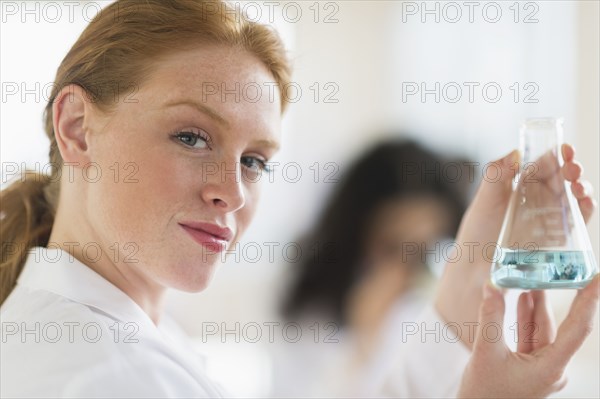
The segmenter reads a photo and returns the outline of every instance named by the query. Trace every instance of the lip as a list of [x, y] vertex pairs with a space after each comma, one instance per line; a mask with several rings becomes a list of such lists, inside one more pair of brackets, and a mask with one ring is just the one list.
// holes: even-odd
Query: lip
[[179, 224], [191, 237], [195, 241], [213, 252], [221, 252], [226, 249], [233, 236], [232, 229], [220, 227], [216, 224], [201, 222], [184, 222]]

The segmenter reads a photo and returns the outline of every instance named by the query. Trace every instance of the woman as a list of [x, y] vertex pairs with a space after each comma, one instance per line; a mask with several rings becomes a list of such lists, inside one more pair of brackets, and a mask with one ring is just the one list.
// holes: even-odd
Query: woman
[[[292, 394], [296, 396], [322, 395], [329, 389], [338, 389], [344, 393], [363, 397], [376, 394], [382, 379], [396, 358], [402, 354], [400, 335], [405, 324], [413, 322], [428, 300], [436, 254], [441, 258], [440, 240], [454, 237], [464, 211], [467, 194], [469, 190], [467, 174], [461, 170], [462, 163], [445, 160], [412, 141], [387, 140], [379, 143], [361, 156], [346, 172], [314, 229], [303, 240], [304, 253], [310, 254], [296, 270], [284, 308], [285, 315], [290, 319], [305, 320], [308, 328], [317, 320], [324, 326], [333, 323], [342, 330], [334, 335], [340, 342], [333, 345], [329, 342], [285, 345], [287, 352], [275, 368], [276, 396]], [[291, 356], [304, 361], [304, 367], [288, 364]], [[452, 168], [454, 175], [434, 173]], [[302, 379], [300, 385], [290, 383]]]
[[[31, 176], [2, 192], [2, 389], [2, 396], [205, 397], [223, 395], [221, 389], [210, 382], [174, 323], [163, 314], [164, 292], [169, 288], [198, 293], [207, 286], [222, 251], [237, 242], [252, 218], [259, 195], [258, 175], [279, 146], [281, 116], [287, 100], [277, 89], [273, 95], [250, 99], [228, 95], [226, 89], [251, 83], [270, 88], [275, 80], [281, 88], [289, 79], [289, 68], [280, 39], [270, 30], [250, 22], [220, 1], [119, 0], [106, 8], [89, 24], [60, 65], [46, 113], [46, 131], [51, 141], [52, 176]], [[461, 396], [544, 396], [560, 387], [562, 370], [586, 335], [580, 326], [591, 323], [598, 296], [597, 280], [577, 296], [568, 324], [563, 324], [555, 342], [545, 340], [536, 355], [505, 353], [505, 349], [481, 339], [477, 341], [461, 387]], [[436, 298], [436, 310], [444, 320], [459, 322], [477, 320], [483, 284], [490, 274], [483, 258], [458, 263], [446, 271]], [[495, 240], [510, 188], [509, 176], [499, 184], [484, 184], [462, 223], [459, 240]], [[503, 298], [499, 292], [492, 290], [482, 303], [480, 320], [499, 319]], [[581, 172], [575, 163], [570, 147], [565, 147], [567, 164], [561, 170], [577, 189]], [[548, 313], [536, 296], [524, 317], [538, 320]], [[593, 208], [592, 199], [580, 192], [577, 198], [588, 219]], [[514, 378], [514, 386], [502, 385], [497, 373]], [[511, 166], [499, 165], [507, 173]]]

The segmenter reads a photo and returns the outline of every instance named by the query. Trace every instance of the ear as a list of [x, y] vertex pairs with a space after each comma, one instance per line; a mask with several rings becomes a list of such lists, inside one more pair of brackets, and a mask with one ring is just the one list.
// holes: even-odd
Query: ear
[[90, 118], [90, 106], [89, 97], [83, 88], [73, 83], [62, 88], [56, 97], [52, 107], [53, 113], [53, 122], [55, 139], [64, 162], [69, 162], [80, 167], [90, 162], [88, 150], [88, 134], [86, 127], [86, 118]]

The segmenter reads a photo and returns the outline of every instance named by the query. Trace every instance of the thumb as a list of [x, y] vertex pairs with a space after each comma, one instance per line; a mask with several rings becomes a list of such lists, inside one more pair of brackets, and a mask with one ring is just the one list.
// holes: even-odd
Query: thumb
[[478, 330], [474, 345], [474, 351], [490, 353], [501, 353], [507, 350], [502, 332], [503, 328], [505, 305], [503, 294], [488, 281], [484, 284], [483, 291], [483, 298], [479, 312], [479, 317]]
[[596, 275], [589, 284], [578, 292], [565, 319], [561, 324], [558, 331], [554, 345], [549, 346], [547, 355], [549, 359], [549, 364], [558, 365], [564, 368], [574, 354], [582, 345], [585, 340], [592, 332], [594, 328], [593, 321], [598, 310], [598, 304], [600, 300], [600, 275]]
[[495, 203], [499, 198], [508, 199], [512, 190], [512, 182], [519, 169], [520, 156], [519, 151], [513, 150], [501, 159], [494, 161], [485, 165], [483, 171], [483, 177], [478, 195], [484, 203]]

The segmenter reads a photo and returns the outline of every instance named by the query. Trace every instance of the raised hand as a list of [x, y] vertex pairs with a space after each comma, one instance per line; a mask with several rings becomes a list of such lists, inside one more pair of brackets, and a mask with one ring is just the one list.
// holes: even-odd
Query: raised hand
[[556, 333], [554, 325], [543, 291], [534, 291], [521, 294], [518, 305], [519, 337], [517, 352], [511, 352], [502, 337], [495, 334], [502, 329], [504, 310], [504, 299], [503, 294], [488, 283], [484, 288], [484, 297], [479, 312], [479, 325], [471, 358], [465, 370], [458, 398], [536, 398], [545, 397], [563, 388], [566, 383], [564, 371], [570, 359], [579, 348], [592, 330], [594, 317], [597, 312], [600, 293], [600, 275], [597, 275], [588, 285], [577, 293], [568, 315]]
[[[495, 245], [487, 245], [487, 251], [483, 250], [485, 245], [496, 243], [512, 191], [512, 181], [516, 172], [515, 164], [519, 162], [518, 152], [514, 151], [492, 164], [500, 173], [499, 181], [483, 181], [472, 203], [463, 218], [457, 237], [457, 244], [462, 253], [458, 261], [447, 264], [436, 293], [435, 308], [445, 321], [457, 323], [461, 326], [477, 321], [483, 284], [490, 278], [490, 268], [494, 253]], [[570, 184], [571, 189], [577, 200], [584, 220], [589, 221], [597, 203], [591, 197], [590, 184], [580, 180], [583, 169], [574, 159], [574, 148], [565, 143], [561, 149], [564, 161], [563, 166], [558, 170]], [[471, 348], [472, 343], [463, 335], [463, 342]]]

